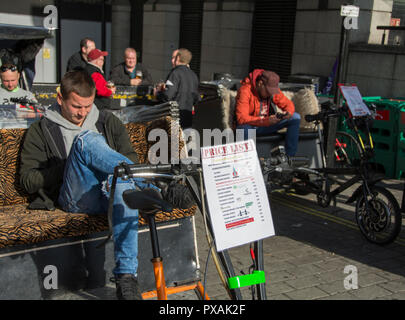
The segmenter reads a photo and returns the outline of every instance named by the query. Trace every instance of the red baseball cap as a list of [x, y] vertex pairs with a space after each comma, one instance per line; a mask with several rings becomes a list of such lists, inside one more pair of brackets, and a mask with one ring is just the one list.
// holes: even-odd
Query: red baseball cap
[[106, 51], [102, 51], [98, 49], [94, 49], [90, 51], [88, 55], [88, 61], [92, 61], [97, 59], [102, 56], [107, 56], [108, 54], [108, 52]]
[[280, 93], [279, 84], [280, 78], [278, 74], [274, 72], [270, 71], [263, 71], [262, 76], [263, 82], [265, 85], [268, 92], [272, 95], [274, 95]]

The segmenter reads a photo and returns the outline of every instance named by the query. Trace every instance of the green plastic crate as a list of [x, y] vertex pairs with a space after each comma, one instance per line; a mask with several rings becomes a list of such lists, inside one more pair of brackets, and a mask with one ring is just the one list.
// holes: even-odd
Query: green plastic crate
[[399, 114], [399, 131], [400, 133], [404, 133], [405, 131], [405, 107], [404, 107], [400, 109]]
[[396, 169], [395, 178], [398, 179], [405, 178], [405, 133], [401, 132], [399, 136], [398, 146], [397, 150]]
[[[387, 129], [375, 128], [373, 127], [370, 131], [372, 138], [374, 148], [376, 152], [396, 152], [397, 148], [397, 135], [393, 135], [392, 131]], [[345, 124], [338, 130], [346, 132], [354, 137], [357, 137], [354, 131], [349, 129]], [[364, 143], [368, 140], [364, 132], [360, 131], [360, 135]]]
[[[391, 135], [395, 135], [398, 131], [398, 123], [400, 116], [400, 111], [405, 108], [405, 101], [396, 100], [383, 98], [376, 96], [378, 97], [363, 97], [363, 100], [369, 108], [373, 103], [376, 107], [378, 116], [376, 118], [373, 122], [373, 128], [380, 129], [384, 129], [389, 130]], [[342, 116], [339, 120], [338, 129], [343, 130], [345, 120]]]
[[400, 131], [401, 114], [401, 110], [404, 109], [405, 101], [398, 100], [392, 99], [387, 99], [375, 100], [369, 99], [369, 101], [365, 103], [369, 105], [372, 103], [377, 106], [377, 114], [379, 115], [373, 122], [373, 128], [370, 130], [375, 144], [375, 148], [379, 150], [391, 152], [396, 152], [397, 148], [398, 140], [398, 135]]
[[[405, 128], [405, 99], [391, 99], [378, 97], [363, 97], [363, 101], [369, 106], [373, 103], [377, 108], [377, 112], [380, 116], [373, 121], [373, 126], [370, 131], [372, 136], [374, 145], [375, 161], [380, 167], [384, 169], [387, 178], [398, 178], [399, 175], [404, 175], [405, 169], [404, 142]], [[341, 118], [338, 126], [338, 130], [346, 132], [354, 136], [354, 132], [350, 130]], [[361, 133], [362, 138], [365, 139], [365, 135]]]
[[362, 98], [364, 102], [368, 102], [379, 101], [383, 99], [381, 96], [370, 96], [366, 97], [362, 97]]
[[366, 105], [371, 106], [369, 105], [374, 104], [377, 108], [377, 115], [373, 123], [373, 128], [381, 129], [385, 129], [391, 131], [391, 135], [395, 135], [398, 130], [398, 123], [400, 107], [401, 104], [388, 100], [383, 99], [383, 100], [370, 102], [366, 102]]
[[385, 173], [385, 177], [389, 179], [395, 178], [396, 174], [397, 166], [396, 167], [397, 157], [397, 153], [395, 152], [387, 152], [389, 151], [384, 152], [377, 150], [375, 150], [375, 155], [374, 159], [371, 159], [370, 162], [374, 162], [378, 164], [383, 169]]
[[[370, 131], [372, 137], [375, 150], [381, 151], [396, 152], [398, 143], [397, 140], [397, 133], [392, 131], [385, 128], [377, 128], [373, 126], [373, 127]], [[361, 136], [364, 137], [364, 135]]]
[[[370, 159], [370, 162], [377, 163], [380, 170], [385, 172], [386, 178], [395, 178], [396, 174], [397, 151], [396, 153], [397, 146], [396, 142], [394, 147], [389, 140], [385, 140], [378, 137], [376, 137], [372, 134], [373, 141], [374, 145], [374, 158]], [[341, 131], [347, 132], [354, 137], [356, 137], [355, 132], [348, 129], [345, 125]], [[366, 140], [364, 132], [360, 132], [360, 135], [365, 143]], [[349, 157], [351, 156], [349, 152]]]

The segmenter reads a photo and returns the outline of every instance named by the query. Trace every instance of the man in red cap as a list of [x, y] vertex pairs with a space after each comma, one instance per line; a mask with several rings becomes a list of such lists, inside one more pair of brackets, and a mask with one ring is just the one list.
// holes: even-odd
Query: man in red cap
[[109, 87], [103, 71], [104, 57], [108, 55], [108, 51], [102, 51], [98, 49], [92, 49], [87, 56], [88, 62], [85, 69], [89, 74], [92, 78], [95, 83], [96, 87], [96, 96], [94, 102], [99, 109], [110, 108], [111, 104], [110, 98], [114, 93], [115, 95], [116, 87]]
[[300, 116], [295, 110], [294, 103], [284, 95], [279, 88], [279, 82], [280, 78], [278, 74], [274, 72], [261, 69], [255, 69], [242, 81], [242, 85], [238, 92], [236, 99], [236, 107], [237, 129], [244, 129], [244, 138], [248, 139], [248, 133], [251, 129], [256, 130], [256, 136], [265, 136], [278, 131], [283, 128], [287, 128], [287, 132], [285, 140], [285, 145], [286, 153], [291, 156], [295, 155], [297, 149], [299, 132]]

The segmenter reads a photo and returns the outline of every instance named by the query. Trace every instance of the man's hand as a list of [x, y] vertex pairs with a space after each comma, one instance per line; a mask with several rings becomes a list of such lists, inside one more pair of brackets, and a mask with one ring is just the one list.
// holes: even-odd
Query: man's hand
[[276, 114], [276, 117], [281, 120], [285, 119], [289, 119], [293, 116], [291, 115], [287, 112], [283, 113], [280, 112]]
[[292, 118], [293, 115], [288, 112], [285, 112], [285, 117], [284, 115], [283, 119], [288, 119]]
[[142, 80], [143, 79], [139, 79], [135, 78], [130, 80], [130, 85], [133, 86], [137, 86], [141, 84]]
[[157, 83], [154, 87], [153, 91], [153, 95], [156, 96], [158, 92], [163, 91], [164, 91], [166, 87], [165, 83], [161, 82]]
[[269, 117], [269, 126], [271, 126], [276, 124], [281, 120], [275, 116], [277, 115], [272, 115], [270, 116]]

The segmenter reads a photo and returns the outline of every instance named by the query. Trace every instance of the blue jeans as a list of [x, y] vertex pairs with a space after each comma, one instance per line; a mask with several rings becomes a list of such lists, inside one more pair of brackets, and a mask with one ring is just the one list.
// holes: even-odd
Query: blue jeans
[[289, 119], [282, 120], [276, 124], [271, 126], [265, 127], [260, 127], [254, 126], [247, 124], [237, 126], [237, 129], [244, 129], [244, 139], [247, 140], [248, 138], [248, 129], [256, 129], [256, 136], [265, 136], [274, 133], [283, 128], [287, 128], [287, 131], [285, 139], [285, 149], [288, 156], [294, 156], [296, 153], [298, 145], [299, 131], [300, 121], [301, 117], [298, 113], [294, 113], [292, 117]]
[[[63, 210], [68, 212], [94, 214], [107, 213], [108, 208], [109, 190], [112, 183], [114, 168], [122, 162], [133, 164], [131, 160], [110, 148], [101, 134], [88, 130], [79, 134], [74, 141], [66, 163], [64, 174], [63, 183], [61, 187], [58, 201]], [[115, 262], [114, 274], [130, 273], [136, 275], [138, 264], [138, 210], [134, 210], [127, 207], [123, 200], [122, 193], [126, 190], [150, 187], [157, 188], [152, 185], [144, 183], [142, 179], [134, 178], [125, 181], [118, 177], [114, 196], [113, 215], [113, 231]]]

